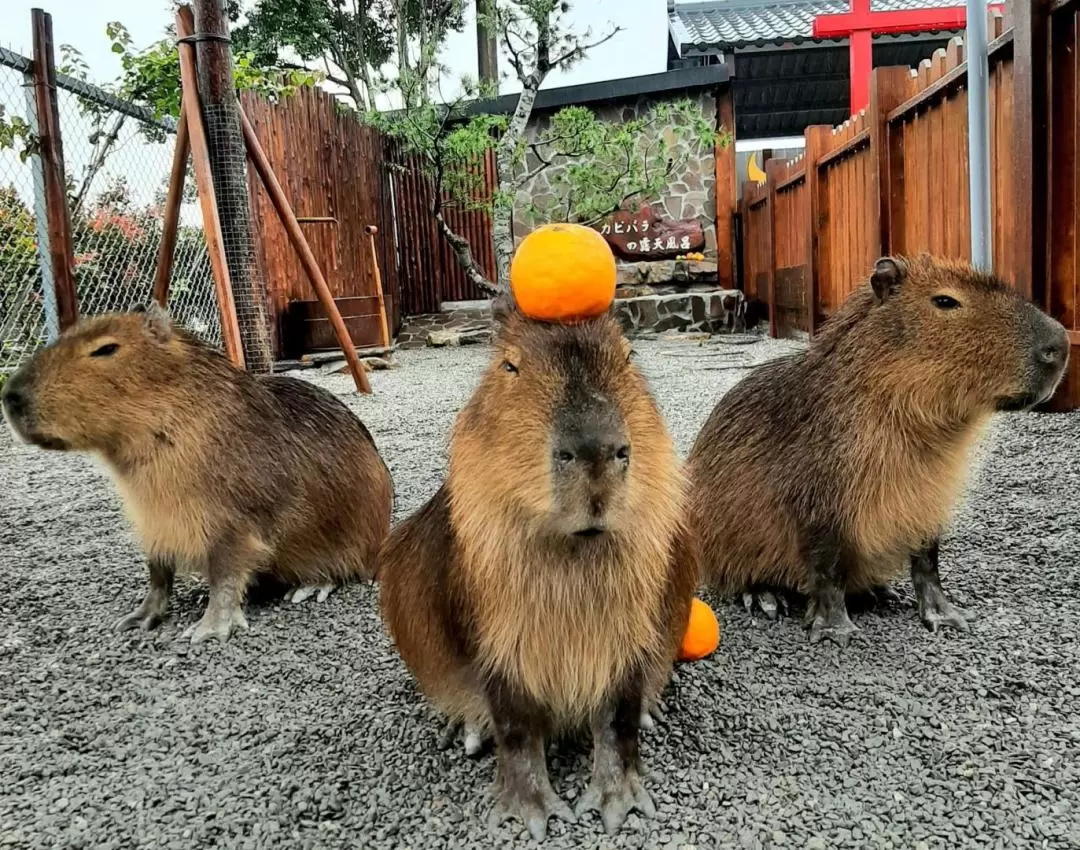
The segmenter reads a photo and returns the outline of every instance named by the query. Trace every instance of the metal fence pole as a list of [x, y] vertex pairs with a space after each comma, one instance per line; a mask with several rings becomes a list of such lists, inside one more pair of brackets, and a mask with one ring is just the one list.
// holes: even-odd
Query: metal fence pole
[[988, 89], [989, 66], [987, 26], [987, 8], [985, 0], [967, 0], [965, 51], [967, 55], [968, 81], [969, 191], [972, 265], [988, 271], [992, 265], [992, 239], [990, 163]]
[[[32, 175], [34, 202], [34, 214], [37, 236], [37, 251], [41, 280], [41, 292], [46, 323], [48, 343], [56, 340], [60, 332], [48, 231], [44, 173], [39, 153], [34, 152], [29, 159]], [[33, 137], [38, 138], [38, 127], [36, 98], [34, 88], [35, 82], [31, 74], [25, 74], [26, 119]]]

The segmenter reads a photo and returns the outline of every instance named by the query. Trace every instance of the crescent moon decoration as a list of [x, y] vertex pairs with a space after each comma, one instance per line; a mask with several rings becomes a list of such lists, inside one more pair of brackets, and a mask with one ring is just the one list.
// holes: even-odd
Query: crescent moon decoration
[[756, 158], [757, 151], [752, 151], [748, 163], [748, 178], [762, 186], [766, 183], [766, 173], [757, 165]]

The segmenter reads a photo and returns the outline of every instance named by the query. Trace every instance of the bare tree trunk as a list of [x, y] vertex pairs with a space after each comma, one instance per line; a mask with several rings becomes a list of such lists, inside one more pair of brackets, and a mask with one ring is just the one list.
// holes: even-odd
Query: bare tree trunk
[[436, 213], [435, 217], [437, 225], [443, 237], [451, 247], [465, 272], [468, 279], [480, 290], [492, 296], [499, 295], [499, 287], [490, 282], [473, 256], [468, 240], [455, 232], [446, 221], [441, 213]]
[[512, 219], [512, 200], [517, 188], [514, 172], [514, 158], [515, 152], [525, 132], [539, 88], [545, 76], [538, 71], [526, 79], [514, 113], [496, 149], [496, 162], [499, 184], [500, 202], [496, 203], [492, 216], [492, 236], [497, 268], [498, 287], [504, 291], [509, 291], [509, 270], [515, 246]]

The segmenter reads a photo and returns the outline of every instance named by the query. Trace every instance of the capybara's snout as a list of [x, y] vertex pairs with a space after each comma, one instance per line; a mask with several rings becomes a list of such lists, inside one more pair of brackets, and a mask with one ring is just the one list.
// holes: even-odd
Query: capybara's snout
[[1023, 406], [1031, 406], [1045, 402], [1054, 394], [1065, 373], [1069, 358], [1069, 336], [1063, 325], [1031, 304], [1027, 304], [1025, 312], [1029, 349], [1027, 360], [1025, 393], [1027, 403]]

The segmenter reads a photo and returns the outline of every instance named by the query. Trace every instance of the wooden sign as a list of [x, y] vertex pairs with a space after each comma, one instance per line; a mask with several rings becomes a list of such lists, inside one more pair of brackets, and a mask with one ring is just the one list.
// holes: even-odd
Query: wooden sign
[[597, 228], [612, 247], [618, 257], [635, 260], [663, 259], [703, 249], [705, 244], [704, 232], [700, 220], [679, 221], [661, 220], [653, 206], [644, 206], [635, 212], [624, 210], [618, 211]]

